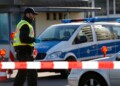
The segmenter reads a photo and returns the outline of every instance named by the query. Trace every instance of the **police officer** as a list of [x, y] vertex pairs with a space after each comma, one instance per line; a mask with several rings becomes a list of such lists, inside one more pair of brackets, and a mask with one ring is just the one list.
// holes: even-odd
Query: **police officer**
[[[34, 36], [34, 31], [33, 27], [31, 23], [34, 21], [35, 17], [37, 14], [34, 10], [33, 8], [26, 8], [24, 12], [24, 14], [23, 19], [17, 24], [14, 40], [13, 45], [15, 49], [17, 59], [19, 59], [17, 60], [21, 62], [24, 61], [33, 61], [34, 59], [32, 55], [34, 47], [34, 42], [38, 43], [39, 42], [41, 41], [39, 39], [35, 39]], [[27, 78], [28, 86], [37, 86], [37, 71], [34, 69], [27, 69], [29, 70], [23, 69], [19, 69], [17, 74], [15, 78], [13, 86], [23, 86], [24, 83]]]

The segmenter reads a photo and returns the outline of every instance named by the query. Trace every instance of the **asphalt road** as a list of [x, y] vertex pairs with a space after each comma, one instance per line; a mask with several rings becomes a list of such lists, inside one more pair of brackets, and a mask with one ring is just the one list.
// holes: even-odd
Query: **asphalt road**
[[[62, 78], [60, 74], [58, 72], [57, 74], [55, 73], [43, 72], [45, 73], [38, 73], [38, 86], [69, 86], [68, 83], [67, 79]], [[16, 72], [14, 72], [14, 73], [11, 77], [11, 78], [4, 82], [0, 82], [0, 86], [12, 86], [13, 84], [14, 78], [16, 74]], [[27, 82], [25, 82], [24, 86], [27, 86]]]

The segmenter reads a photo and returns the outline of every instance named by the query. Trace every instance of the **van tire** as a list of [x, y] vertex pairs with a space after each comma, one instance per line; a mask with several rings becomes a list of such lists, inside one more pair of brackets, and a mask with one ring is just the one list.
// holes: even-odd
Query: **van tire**
[[[61, 75], [63, 78], [67, 78], [70, 73], [71, 69], [66, 69], [61, 71]], [[76, 59], [75, 58], [71, 56], [72, 57], [68, 57], [65, 61], [76, 61]]]

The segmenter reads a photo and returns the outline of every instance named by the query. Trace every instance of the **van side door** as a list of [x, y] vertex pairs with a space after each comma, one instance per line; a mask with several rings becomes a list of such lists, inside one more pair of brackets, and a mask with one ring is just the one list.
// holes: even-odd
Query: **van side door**
[[120, 52], [120, 26], [118, 25], [114, 26], [113, 27], [113, 31], [115, 42], [115, 52], [116, 54], [119, 50]]
[[94, 25], [93, 26], [94, 30], [95, 30], [97, 42], [98, 48], [97, 46], [98, 53], [98, 57], [103, 57], [104, 56], [101, 50], [101, 49], [103, 46], [107, 46], [108, 48], [108, 53], [107, 51], [106, 56], [110, 56], [115, 53], [115, 46], [116, 48], [115, 44], [115, 40], [113, 30], [112, 25], [100, 24], [96, 25], [98, 24]]
[[78, 45], [79, 49], [79, 59], [81, 60], [85, 60], [94, 58], [96, 56], [97, 52], [96, 47], [97, 49], [97, 47], [93, 39], [93, 31], [91, 25], [86, 25], [88, 26], [82, 26], [84, 27], [80, 28], [80, 30], [75, 38], [74, 43], [74, 44]]

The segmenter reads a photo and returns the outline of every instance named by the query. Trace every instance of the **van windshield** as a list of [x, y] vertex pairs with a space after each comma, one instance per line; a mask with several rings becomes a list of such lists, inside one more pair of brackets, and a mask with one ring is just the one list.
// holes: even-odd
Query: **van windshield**
[[42, 41], [65, 41], [69, 40], [69, 39], [75, 31], [79, 26], [80, 25], [61, 25], [59, 26], [51, 26], [46, 29], [38, 38]]

